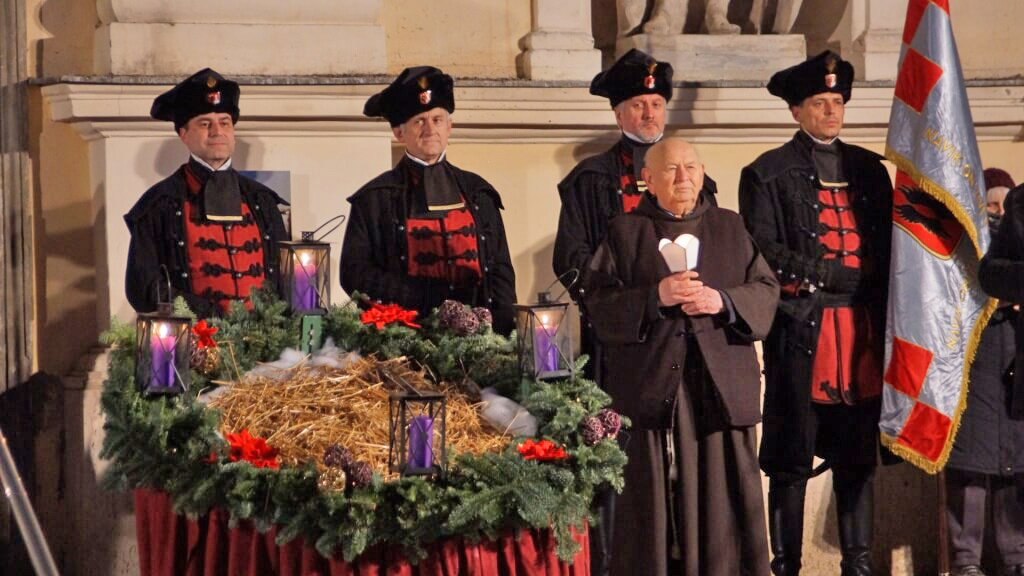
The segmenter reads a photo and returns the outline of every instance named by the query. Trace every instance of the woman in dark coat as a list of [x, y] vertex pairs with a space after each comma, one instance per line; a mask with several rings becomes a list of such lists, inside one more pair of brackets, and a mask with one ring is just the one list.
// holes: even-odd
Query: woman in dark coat
[[[1024, 420], [1010, 408], [1014, 397], [1015, 324], [1020, 314], [1010, 302], [1001, 302], [983, 333], [971, 370], [966, 405], [946, 469], [947, 507], [954, 574], [979, 575], [986, 514], [986, 501], [991, 500], [996, 543], [1004, 566], [1004, 574], [1024, 574], [1024, 507], [1017, 496], [1017, 486], [1024, 471]], [[1008, 174], [998, 169], [986, 169], [984, 175], [989, 198], [990, 232], [996, 237], [1003, 213], [1002, 199], [1014, 185]], [[1005, 248], [994, 241], [983, 268], [990, 272], [994, 261]], [[986, 273], [982, 283], [988, 292], [992, 280], [1001, 281]]]

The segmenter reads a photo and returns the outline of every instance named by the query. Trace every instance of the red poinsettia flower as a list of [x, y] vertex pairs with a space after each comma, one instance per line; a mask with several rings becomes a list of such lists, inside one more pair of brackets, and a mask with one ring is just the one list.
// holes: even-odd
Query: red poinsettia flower
[[546, 461], [564, 459], [568, 457], [563, 447], [556, 445], [549, 440], [542, 440], [536, 443], [533, 439], [528, 439], [518, 445], [517, 449], [523, 456], [525, 460], [535, 460]]
[[213, 339], [213, 335], [217, 333], [219, 328], [215, 326], [209, 326], [206, 320], [204, 319], [196, 323], [192, 330], [197, 339], [197, 348], [201, 349], [217, 347], [217, 342]]
[[386, 325], [398, 322], [412, 328], [421, 328], [414, 321], [419, 312], [414, 310], [406, 310], [396, 304], [388, 304], [386, 305], [375, 302], [371, 302], [371, 308], [363, 312], [360, 317], [362, 323], [368, 325], [373, 325], [379, 330], [383, 329]]
[[247, 461], [257, 468], [269, 468], [276, 469], [280, 467], [277, 458], [278, 450], [267, 444], [265, 439], [251, 436], [247, 429], [243, 429], [239, 434], [225, 434], [230, 446], [229, 460], [233, 462], [241, 460]]

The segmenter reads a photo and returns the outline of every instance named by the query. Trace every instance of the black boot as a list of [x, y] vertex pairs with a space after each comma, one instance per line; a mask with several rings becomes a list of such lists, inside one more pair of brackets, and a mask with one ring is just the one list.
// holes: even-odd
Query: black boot
[[873, 528], [873, 468], [869, 470], [845, 470], [833, 468], [834, 490], [837, 500], [840, 546], [842, 555], [841, 568], [841, 576], [872, 576], [871, 561], [871, 551]]
[[611, 566], [611, 552], [613, 548], [611, 541], [614, 524], [614, 510], [616, 494], [610, 486], [604, 485], [597, 489], [592, 504], [598, 518], [597, 523], [590, 526], [590, 546], [591, 572], [592, 576], [608, 576]]
[[771, 477], [769, 487], [768, 499], [769, 511], [769, 531], [773, 558], [771, 564], [772, 573], [776, 576], [799, 576], [801, 561], [805, 491], [806, 487], [806, 479], [796, 483], [784, 483]]

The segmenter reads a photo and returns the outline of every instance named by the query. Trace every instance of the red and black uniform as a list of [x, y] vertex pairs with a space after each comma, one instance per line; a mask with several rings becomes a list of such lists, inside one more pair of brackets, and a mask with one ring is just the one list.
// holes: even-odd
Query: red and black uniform
[[620, 197], [622, 209], [622, 213], [631, 213], [637, 207], [647, 191], [646, 183], [639, 176], [640, 168], [642, 168], [642, 149], [644, 153], [650, 145], [641, 145], [634, 142], [624, 143], [620, 147], [620, 156], [623, 168], [620, 178]]
[[798, 572], [803, 523], [804, 492], [815, 454], [831, 465], [839, 515], [844, 567], [864, 566], [870, 551], [872, 497], [871, 482], [877, 458], [882, 360], [892, 215], [892, 184], [879, 155], [836, 139], [830, 144], [818, 143], [800, 130], [790, 142], [764, 154], [741, 172], [739, 203], [744, 222], [782, 284], [782, 295], [772, 329], [764, 344], [765, 389], [764, 420], [759, 458], [762, 470], [770, 477], [769, 502], [774, 569], [778, 575]]
[[247, 299], [250, 288], [266, 281], [277, 283], [277, 241], [287, 240], [285, 225], [278, 206], [286, 203], [270, 189], [239, 174], [238, 179], [242, 202], [242, 221], [233, 223], [211, 222], [201, 219], [202, 185], [210, 170], [192, 159], [169, 177], [148, 190], [125, 217], [131, 236], [126, 275], [126, 291], [129, 302], [139, 313], [156, 310], [158, 290], [163, 294], [168, 277], [176, 295], [183, 296], [192, 311], [201, 318], [221, 314], [233, 299]]
[[357, 291], [374, 299], [417, 310], [424, 316], [448, 298], [492, 310], [495, 331], [507, 334], [514, 326], [515, 279], [500, 211], [502, 205], [498, 193], [479, 176], [460, 170], [444, 160], [429, 169], [444, 171], [454, 202], [440, 209], [428, 207], [424, 187], [424, 167], [406, 155], [396, 167], [371, 181], [348, 199], [352, 205], [341, 256], [341, 286], [349, 293]]
[[[882, 385], [882, 348], [885, 327], [876, 325], [879, 319], [865, 304], [823, 306], [821, 325], [815, 350], [811, 381], [812, 385], [811, 394], [813, 402], [825, 404], [857, 404], [880, 397]], [[819, 192], [819, 238], [824, 260], [833, 261], [853, 270], [864, 270], [871, 262], [865, 262], [861, 249], [860, 231], [850, 202], [847, 182], [823, 182]]]
[[241, 204], [241, 221], [227, 223], [208, 220], [203, 217], [201, 208], [202, 180], [205, 175], [188, 163], [185, 167], [185, 176], [189, 193], [184, 206], [185, 234], [192, 287], [192, 292], [215, 302], [223, 312], [227, 312], [233, 300], [241, 300], [251, 307], [248, 299], [251, 289], [262, 284], [266, 275], [264, 264], [264, 251], [259, 229], [247, 204]]
[[[473, 285], [481, 281], [482, 275], [476, 223], [471, 211], [465, 208], [465, 199], [457, 194], [450, 205], [437, 210], [425, 210], [421, 213], [411, 215], [406, 219], [407, 269], [409, 276], [440, 280], [459, 287]], [[411, 165], [409, 171], [411, 188], [416, 195], [426, 194], [423, 187], [423, 166]]]

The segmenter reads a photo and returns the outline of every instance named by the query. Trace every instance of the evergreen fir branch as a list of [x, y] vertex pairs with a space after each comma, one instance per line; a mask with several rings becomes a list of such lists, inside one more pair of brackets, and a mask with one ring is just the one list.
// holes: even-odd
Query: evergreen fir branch
[[[579, 436], [579, 422], [609, 404], [609, 398], [591, 382], [579, 378], [553, 382], [532, 382], [533, 393], [522, 401], [541, 423], [539, 435], [567, 448], [571, 458], [555, 462], [525, 461], [512, 444], [500, 453], [454, 456], [446, 478], [405, 478], [343, 493], [320, 491], [313, 464], [279, 470], [257, 469], [245, 462], [225, 462], [226, 444], [218, 435], [219, 413], [195, 402], [194, 394], [172, 397], [141, 397], [134, 385], [135, 326], [116, 323], [102, 338], [111, 346], [109, 375], [101, 398], [106, 434], [101, 454], [111, 462], [105, 484], [118, 489], [150, 488], [168, 491], [179, 513], [201, 515], [216, 506], [228, 511], [232, 524], [245, 518], [261, 530], [277, 524], [279, 544], [301, 535], [325, 556], [340, 554], [349, 562], [377, 543], [397, 544], [411, 561], [424, 557], [427, 544], [456, 534], [473, 541], [524, 528], [555, 530], [560, 558], [570, 560], [578, 546], [572, 539], [571, 527], [580, 527], [589, 514], [588, 506], [596, 486], [605, 483], [621, 490], [625, 455], [611, 439], [587, 447]], [[325, 331], [340, 347], [382, 357], [406, 356], [418, 362], [438, 379], [456, 383], [467, 377], [482, 385], [513, 391], [519, 384], [514, 340], [487, 330], [462, 338], [441, 327], [433, 314], [423, 319], [421, 331], [395, 325], [379, 330], [362, 324], [355, 304], [331, 308], [325, 317]], [[298, 346], [298, 320], [273, 293], [265, 289], [252, 292], [252, 311], [237, 303], [225, 318], [208, 320], [220, 329], [214, 339], [235, 350], [239, 371], [247, 370], [257, 362], [276, 359], [283, 348]], [[224, 362], [212, 379], [233, 379], [235, 370]], [[192, 373], [197, 387], [206, 383], [205, 377]]]

